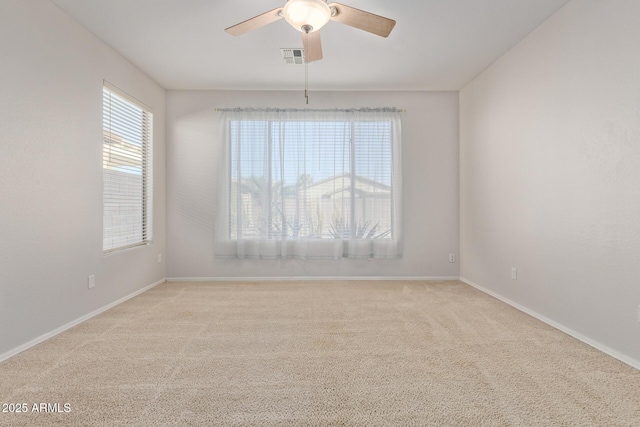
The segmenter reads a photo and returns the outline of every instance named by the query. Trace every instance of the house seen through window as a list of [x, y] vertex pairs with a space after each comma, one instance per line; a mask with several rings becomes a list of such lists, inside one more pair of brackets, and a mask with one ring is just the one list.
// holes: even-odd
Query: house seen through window
[[230, 239], [390, 239], [394, 236], [393, 174], [393, 126], [389, 120], [316, 120], [236, 120], [229, 123], [230, 168], [229, 193], [229, 222], [228, 233]]

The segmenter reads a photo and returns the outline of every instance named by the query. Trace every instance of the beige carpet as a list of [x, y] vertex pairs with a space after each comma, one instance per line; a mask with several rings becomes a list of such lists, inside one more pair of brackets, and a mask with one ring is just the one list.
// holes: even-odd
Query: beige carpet
[[[460, 282], [276, 282], [272, 283], [165, 283], [0, 364], [0, 403], [27, 403], [28, 413], [0, 413], [0, 425], [48, 426], [179, 425], [392, 426], [640, 426], [640, 372]], [[49, 403], [49, 409], [71, 412], [51, 413], [33, 412], [33, 404]]]

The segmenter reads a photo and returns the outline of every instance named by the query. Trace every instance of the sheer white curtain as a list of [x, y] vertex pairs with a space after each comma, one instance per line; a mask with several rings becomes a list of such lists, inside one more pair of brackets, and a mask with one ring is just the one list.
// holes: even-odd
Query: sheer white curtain
[[338, 259], [342, 257], [357, 258], [396, 258], [401, 256], [402, 231], [401, 226], [401, 135], [400, 114], [395, 108], [352, 110], [317, 110], [241, 109], [225, 110], [222, 115], [225, 134], [224, 152], [219, 170], [218, 207], [215, 238], [215, 257], [266, 258]]

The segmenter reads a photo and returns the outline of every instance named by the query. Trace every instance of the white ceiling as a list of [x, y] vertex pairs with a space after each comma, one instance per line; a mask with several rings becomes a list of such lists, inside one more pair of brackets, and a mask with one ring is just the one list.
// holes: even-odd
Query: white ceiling
[[[324, 59], [309, 65], [310, 90], [458, 90], [565, 4], [567, 0], [345, 0], [344, 4], [394, 19], [398, 22], [390, 36], [385, 39], [336, 22], [329, 22], [321, 31]], [[284, 0], [53, 0], [57, 5], [167, 89], [215, 89], [276, 90], [299, 89], [304, 83], [304, 66], [284, 65], [279, 48], [302, 47], [301, 35], [283, 20], [238, 37], [227, 34], [224, 28], [285, 4]]]

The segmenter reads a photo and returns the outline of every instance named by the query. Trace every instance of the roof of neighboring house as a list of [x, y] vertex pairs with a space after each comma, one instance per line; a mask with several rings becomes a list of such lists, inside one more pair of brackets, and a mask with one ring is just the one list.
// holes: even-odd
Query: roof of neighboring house
[[[330, 197], [334, 195], [351, 189], [352, 179], [352, 175], [347, 174], [327, 178], [310, 184], [303, 188], [308, 192], [310, 190], [320, 194], [321, 197]], [[378, 196], [387, 196], [391, 190], [391, 186], [361, 176], [355, 175], [353, 177], [356, 195], [373, 197]]]

